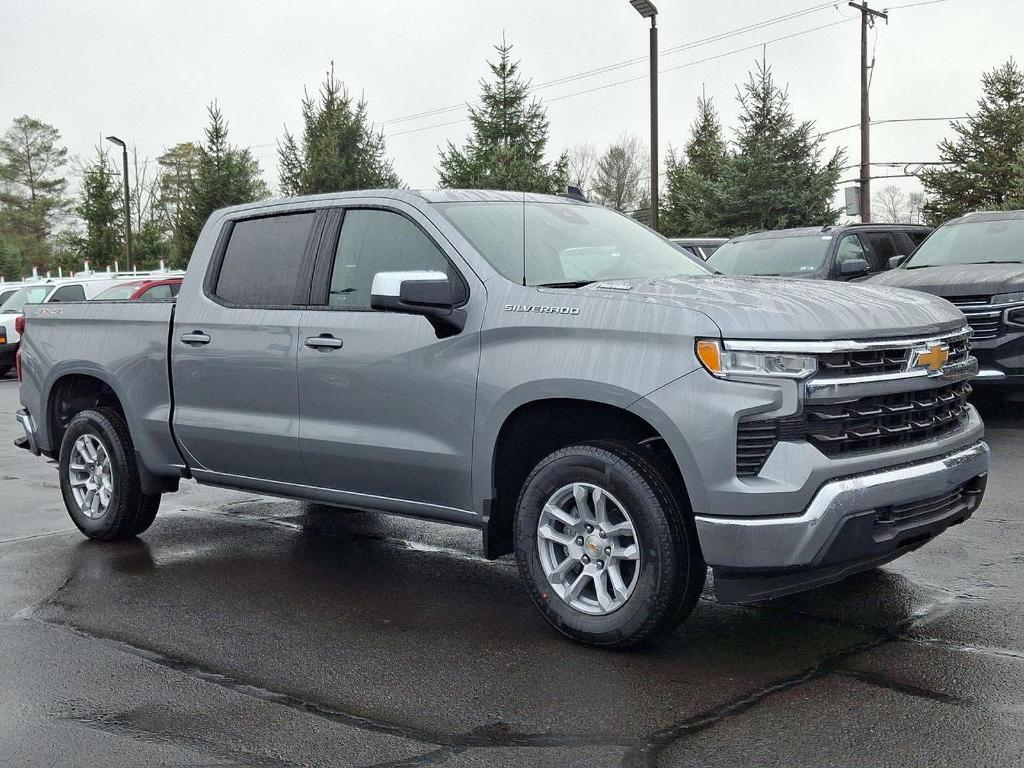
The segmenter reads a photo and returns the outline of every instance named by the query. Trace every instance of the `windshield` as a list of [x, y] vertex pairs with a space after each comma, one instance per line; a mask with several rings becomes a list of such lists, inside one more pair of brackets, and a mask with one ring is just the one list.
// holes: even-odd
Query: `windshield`
[[130, 299], [137, 289], [145, 284], [142, 282], [133, 282], [116, 285], [103, 291], [94, 298], [97, 300], [125, 300]]
[[802, 236], [797, 237], [778, 237], [733, 241], [723, 244], [712, 254], [707, 263], [710, 268], [724, 274], [737, 275], [791, 275], [815, 272], [823, 268], [831, 236]]
[[604, 207], [548, 203], [481, 202], [440, 203], [437, 208], [472, 244], [499, 273], [517, 283], [531, 285], [584, 283], [607, 280], [708, 274], [706, 270], [666, 240], [632, 219]]
[[904, 267], [908, 269], [936, 266], [974, 264], [990, 262], [1024, 263], [1024, 218], [1011, 220], [964, 222], [939, 228], [916, 250]]
[[53, 288], [53, 285], [44, 285], [26, 287], [19, 290], [5, 301], [0, 307], [0, 314], [21, 314], [24, 305], [28, 303], [41, 303], [47, 296]]
[[15, 288], [0, 291], [0, 306], [15, 293], [19, 289]]

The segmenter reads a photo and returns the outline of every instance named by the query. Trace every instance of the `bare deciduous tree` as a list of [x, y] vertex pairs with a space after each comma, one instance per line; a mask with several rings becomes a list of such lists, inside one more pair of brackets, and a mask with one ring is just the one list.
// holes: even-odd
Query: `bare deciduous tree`
[[590, 189], [592, 183], [597, 161], [597, 155], [596, 148], [593, 142], [581, 141], [570, 148], [568, 152], [568, 185], [577, 187], [585, 193]]
[[637, 136], [623, 134], [607, 148], [597, 162], [592, 189], [593, 196], [601, 203], [620, 211], [633, 210], [639, 206], [644, 193], [645, 183], [649, 177], [649, 160], [646, 146]]
[[917, 191], [905, 194], [897, 185], [888, 185], [875, 194], [873, 204], [873, 217], [879, 221], [887, 223], [894, 223], [917, 224], [922, 221], [925, 198], [924, 193]]

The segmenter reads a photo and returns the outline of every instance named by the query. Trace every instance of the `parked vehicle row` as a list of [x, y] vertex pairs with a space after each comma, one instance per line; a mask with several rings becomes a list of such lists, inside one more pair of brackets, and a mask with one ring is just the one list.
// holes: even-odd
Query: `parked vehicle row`
[[710, 565], [719, 600], [751, 602], [828, 583], [900, 556], [969, 518], [982, 502], [990, 459], [982, 423], [967, 399], [977, 367], [963, 313], [929, 294], [845, 282], [718, 276], [628, 216], [572, 198], [462, 190], [351, 192], [247, 205], [215, 212], [201, 233], [177, 302], [100, 302], [26, 306], [20, 421], [24, 448], [58, 460], [61, 490], [72, 521], [91, 539], [114, 540], [137, 535], [151, 525], [163, 495], [182, 480], [477, 526], [489, 558], [514, 551], [522, 578], [539, 610], [556, 629], [575, 639], [612, 649], [656, 641], [686, 617], [698, 600]]

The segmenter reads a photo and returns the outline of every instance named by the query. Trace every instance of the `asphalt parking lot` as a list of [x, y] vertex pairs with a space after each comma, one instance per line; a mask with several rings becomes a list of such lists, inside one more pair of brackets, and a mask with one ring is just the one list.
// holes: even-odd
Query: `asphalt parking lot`
[[721, 607], [706, 594], [691, 619], [656, 653], [614, 654], [574, 645], [554, 635], [530, 603], [511, 560], [484, 561], [476, 532], [359, 512], [318, 513], [302, 504], [192, 486], [166, 499], [154, 526], [139, 540], [114, 546], [88, 542], [73, 528], [63, 509], [54, 465], [14, 448], [17, 383], [6, 378], [0, 391], [0, 765], [367, 766], [429, 765], [742, 766], [1019, 766], [1024, 757], [1024, 407], [981, 401], [995, 460], [985, 504], [972, 520], [892, 565], [801, 596], [750, 607]]

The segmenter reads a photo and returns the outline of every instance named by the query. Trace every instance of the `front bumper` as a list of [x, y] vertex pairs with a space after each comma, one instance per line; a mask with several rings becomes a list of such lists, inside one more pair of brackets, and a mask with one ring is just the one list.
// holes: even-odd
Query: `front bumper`
[[819, 487], [808, 506], [798, 515], [751, 517], [696, 515], [696, 526], [705, 561], [714, 569], [716, 594], [724, 602], [747, 602], [766, 599], [836, 581], [852, 573], [886, 562], [914, 549], [950, 527], [967, 519], [982, 503], [991, 450], [981, 441], [936, 458], [829, 481]]

